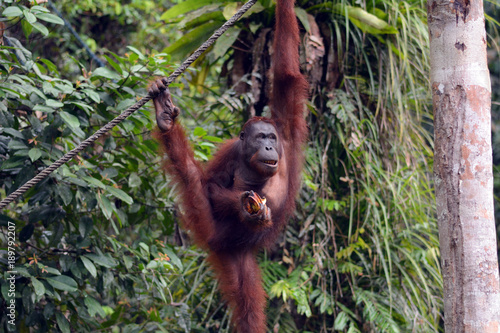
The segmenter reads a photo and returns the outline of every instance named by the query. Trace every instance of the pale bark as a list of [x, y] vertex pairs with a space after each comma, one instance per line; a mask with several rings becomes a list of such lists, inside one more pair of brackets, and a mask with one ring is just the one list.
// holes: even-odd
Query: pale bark
[[483, 4], [481, 0], [428, 0], [428, 20], [431, 44], [431, 80], [433, 96], [435, 135], [435, 182], [442, 268], [444, 283], [445, 332], [465, 332], [500, 333], [500, 290], [493, 202], [493, 186], [490, 112], [491, 102], [491, 88], [486, 58], [486, 36], [484, 22]]

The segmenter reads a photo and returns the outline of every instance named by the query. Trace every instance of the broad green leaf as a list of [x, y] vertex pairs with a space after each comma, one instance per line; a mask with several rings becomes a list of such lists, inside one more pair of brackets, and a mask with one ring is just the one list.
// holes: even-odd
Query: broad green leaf
[[61, 275], [59, 276], [55, 276], [46, 278], [47, 282], [52, 285], [55, 289], [72, 292], [76, 291], [78, 286], [76, 281], [70, 277], [65, 275]]
[[85, 267], [94, 278], [97, 276], [97, 271], [95, 265], [87, 258], [83, 256], [81, 256], [80, 259], [83, 263]]
[[75, 116], [65, 111], [60, 111], [59, 114], [65, 123], [69, 126], [74, 129], [80, 127], [80, 123], [79, 119]]
[[139, 187], [142, 183], [141, 179], [136, 172], [132, 172], [130, 175], [128, 183], [129, 186], [133, 188], [135, 187]]
[[69, 205], [71, 202], [73, 198], [73, 194], [69, 186], [62, 184], [58, 184], [57, 188], [57, 192], [59, 196], [63, 201], [65, 206]]
[[24, 140], [24, 137], [21, 132], [18, 131], [12, 128], [4, 128], [3, 131], [3, 133], [6, 133], [14, 137], [20, 138], [20, 139]]
[[49, 35], [49, 31], [48, 30], [45, 26], [38, 22], [33, 22], [35, 23], [31, 23], [34, 28], [40, 32], [45, 36], [47, 36]]
[[100, 314], [98, 315], [103, 318], [107, 315], [106, 314], [104, 310], [99, 303], [99, 302], [92, 297], [91, 296], [87, 296], [86, 298], [85, 296], [84, 302], [87, 307], [89, 313], [91, 317], [95, 317], [96, 314]]
[[232, 27], [231, 27], [217, 40], [215, 44], [212, 52], [216, 57], [220, 57], [224, 56], [234, 43], [238, 37], [239, 34], [241, 30], [240, 28]]
[[196, 127], [194, 130], [193, 134], [197, 137], [201, 137], [207, 134], [207, 132], [204, 128], [200, 127]]
[[[380, 19], [376, 16], [370, 13], [359, 7], [345, 6], [348, 16], [349, 20], [363, 31], [372, 34], [395, 34], [398, 32], [396, 28], [390, 25], [386, 22]], [[346, 14], [343, 11], [342, 14]]]
[[183, 266], [182, 262], [176, 254], [167, 246], [162, 250], [166, 253], [170, 260], [172, 264], [173, 264], [182, 271], [183, 270]]
[[[58, 74], [59, 72], [56, 65], [49, 60], [47, 59], [40, 59], [40, 61], [44, 63], [47, 66], [48, 70], [54, 72], [54, 73]], [[45, 90], [45, 85], [46, 83], [50, 85], [50, 83], [44, 82], [44, 88]]]
[[57, 109], [58, 108], [60, 108], [64, 106], [64, 103], [61, 102], [53, 99], [47, 99], [45, 102], [47, 106]]
[[0, 170], [5, 170], [13, 168], [16, 168], [21, 166], [24, 165], [25, 158], [17, 157], [15, 156], [1, 163], [0, 164]]
[[117, 266], [117, 262], [112, 258], [106, 256], [102, 254], [99, 255], [95, 254], [86, 254], [84, 256], [92, 260], [95, 264], [108, 268], [112, 268], [116, 266]]
[[111, 65], [119, 74], [123, 74], [123, 70], [121, 68], [118, 63], [117, 63], [110, 57], [106, 55], [104, 55], [104, 56], [110, 66]]
[[29, 150], [29, 156], [32, 162], [33, 162], [39, 159], [42, 155], [42, 151], [38, 148], [33, 148]]
[[92, 111], [90, 112], [94, 111], [93, 108], [88, 105], [87, 104], [73, 101], [72, 101], [68, 103], [73, 104], [77, 106], [83, 110]]
[[35, 229], [33, 224], [32, 223], [28, 223], [23, 227], [19, 233], [19, 241], [21, 242], [25, 242], [31, 238]]
[[172, 7], [164, 13], [159, 17], [163, 20], [168, 21], [181, 15], [186, 13], [197, 9], [210, 4], [220, 2], [216, 0], [186, 0]]
[[2, 15], [8, 17], [19, 17], [23, 15], [23, 11], [17, 6], [9, 6], [11, 7], [8, 7], [3, 11]]
[[177, 25], [180, 30], [186, 31], [192, 29], [209, 21], [217, 21], [222, 22], [226, 21], [223, 15], [220, 11], [220, 4], [215, 4], [203, 7], [197, 10], [191, 12], [185, 15], [183, 15], [183, 19]]
[[55, 15], [48, 13], [38, 13], [40, 14], [36, 14], [36, 16], [37, 18], [45, 21], [48, 22], [60, 25], [64, 25], [64, 21], [59, 17]]
[[101, 102], [101, 98], [98, 93], [94, 90], [90, 89], [82, 89], [82, 92], [86, 95], [90, 97], [94, 102], [99, 103]]
[[140, 242], [139, 245], [144, 252], [145, 255], [148, 256], [150, 255], [150, 253], [148, 245], [143, 242]]
[[211, 36], [216, 29], [220, 26], [220, 22], [216, 21], [212, 21], [204, 24], [192, 30], [186, 34], [181, 38], [168, 47], [162, 51], [171, 54], [173, 60], [179, 60], [183, 58], [188, 54], [193, 51], [197, 48], [206, 40]]
[[82, 176], [81, 178], [85, 181], [90, 184], [98, 187], [104, 189], [106, 188], [106, 185], [99, 180], [95, 178], [88, 176]]
[[26, 20], [31, 24], [35, 23], [37, 20], [34, 14], [32, 13], [27, 9], [23, 10], [23, 12], [24, 15]]
[[50, 12], [47, 8], [37, 5], [35, 5], [30, 8], [33, 13], [48, 13]]
[[44, 266], [44, 270], [48, 271], [46, 272], [48, 273], [56, 275], [61, 275], [61, 272], [55, 268], [48, 266]]
[[129, 205], [133, 204], [133, 200], [130, 196], [120, 189], [110, 186], [107, 186], [106, 188], [109, 193], [121, 200], [129, 204]]
[[310, 32], [310, 27], [309, 23], [308, 16], [307, 12], [302, 8], [298, 7], [295, 8], [295, 13], [297, 17], [300, 21], [304, 27], [307, 32]]
[[60, 312], [56, 312], [56, 318], [59, 329], [64, 333], [69, 333], [71, 332], [70, 325], [68, 321], [64, 315]]
[[38, 104], [33, 107], [33, 110], [37, 111], [41, 111], [47, 113], [53, 113], [55, 110], [52, 108], [39, 104]]
[[92, 77], [98, 77], [98, 76], [106, 78], [113, 80], [120, 80], [121, 78], [121, 76], [117, 73], [107, 68], [103, 67], [99, 67], [92, 72]]
[[84, 216], [80, 218], [79, 225], [79, 232], [82, 237], [86, 237], [92, 232], [93, 228], [93, 219], [87, 216]]
[[133, 260], [126, 255], [125, 256], [124, 254], [122, 258], [126, 268], [129, 269], [132, 267], [134, 263]]
[[97, 199], [98, 197], [98, 202], [99, 206], [105, 217], [109, 220], [111, 217], [113, 212], [113, 208], [111, 203], [108, 198], [104, 195], [102, 194], [98, 194]]
[[146, 266], [146, 269], [156, 269], [158, 266], [158, 261], [154, 260], [150, 261]]
[[25, 38], [28, 39], [32, 32], [34, 28], [33, 29], [33, 25], [26, 20], [21, 20], [21, 25]]
[[195, 150], [194, 153], [196, 158], [200, 159], [204, 161], [208, 161], [209, 159], [207, 155], [202, 152], [198, 150]]
[[8, 148], [12, 150], [19, 150], [26, 149], [28, 148], [24, 142], [16, 140], [11, 140], [8, 144]]
[[145, 59], [145, 57], [138, 49], [134, 47], [129, 45], [129, 46], [125, 47], [130, 50], [139, 56], [140, 59], [143, 60]]
[[239, 3], [235, 2], [231, 2], [224, 6], [223, 11], [223, 15], [226, 20], [228, 20], [238, 11]]
[[334, 328], [336, 331], [340, 331], [344, 330], [349, 320], [349, 318], [345, 312], [341, 311], [337, 316], [335, 319], [334, 324]]
[[43, 296], [45, 292], [45, 288], [42, 282], [41, 282], [37, 279], [35, 277], [31, 277], [31, 281], [36, 295], [39, 296]]
[[221, 139], [221, 138], [207, 135], [203, 137], [204, 139], [212, 142], [219, 143], [223, 141], [223, 139]]

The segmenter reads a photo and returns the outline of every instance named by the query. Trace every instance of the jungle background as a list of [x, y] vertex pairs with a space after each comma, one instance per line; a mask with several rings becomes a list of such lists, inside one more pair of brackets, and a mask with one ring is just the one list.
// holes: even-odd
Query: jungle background
[[[295, 216], [272, 250], [260, 252], [259, 259], [269, 300], [267, 312], [269, 332], [442, 332], [442, 291], [432, 173], [433, 132], [429, 77], [429, 40], [426, 22], [426, 0], [296, 1], [296, 13], [302, 29], [301, 63], [311, 85], [307, 119], [311, 132], [306, 150], [307, 160]], [[16, 224], [16, 331], [24, 332], [229, 332], [230, 312], [221, 300], [214, 277], [205, 260], [206, 254], [192, 244], [180, 224], [175, 192], [161, 168], [163, 158], [150, 134], [155, 125], [152, 107], [149, 103], [0, 213], [2, 269], [7, 271], [7, 223]], [[61, 0], [57, 2], [2, 0], [0, 4], [0, 147], [0, 198], [5, 197], [142, 97], [153, 78], [167, 75], [242, 5], [238, 2], [217, 0], [162, 1], [139, 0]], [[271, 0], [261, 0], [170, 88], [199, 160], [209, 160], [221, 140], [237, 135], [244, 121], [253, 115], [268, 115], [269, 68], [275, 3]], [[497, 226], [500, 233], [500, 84], [499, 31], [500, 9], [498, 3], [485, 1], [492, 90], [493, 138]], [[8, 282], [2, 277], [0, 298], [1, 330], [14, 330], [7, 322]], [[81, 39], [77, 40], [55, 10], [59, 10]]]

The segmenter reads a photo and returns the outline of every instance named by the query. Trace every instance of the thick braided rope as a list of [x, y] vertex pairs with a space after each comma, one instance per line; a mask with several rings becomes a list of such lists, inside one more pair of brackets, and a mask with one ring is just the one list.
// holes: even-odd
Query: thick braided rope
[[[69, 161], [80, 152], [129, 116], [143, 106], [154, 97], [148, 94], [128, 109], [101, 128], [75, 148], [66, 154], [23, 185], [0, 202], [0, 210], [4, 209], [6, 206], [61, 166]], [[250, 0], [244, 5], [204, 43], [189, 57], [168, 77], [163, 79], [166, 86], [170, 85], [177, 77], [181, 74], [205, 51], [245, 13], [254, 5], [257, 0]]]

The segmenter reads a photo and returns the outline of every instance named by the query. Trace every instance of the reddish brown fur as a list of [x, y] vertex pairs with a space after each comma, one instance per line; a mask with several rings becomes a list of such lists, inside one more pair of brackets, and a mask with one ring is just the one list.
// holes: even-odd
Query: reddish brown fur
[[[169, 157], [166, 167], [167, 172], [172, 175], [181, 196], [184, 225], [192, 232], [196, 243], [209, 251], [208, 259], [213, 267], [220, 282], [220, 289], [225, 299], [233, 309], [233, 323], [239, 333], [262, 333], [266, 331], [266, 321], [265, 314], [266, 296], [255, 254], [261, 248], [272, 245], [295, 209], [295, 200], [300, 184], [300, 175], [304, 159], [303, 148], [308, 132], [304, 117], [307, 82], [300, 73], [298, 51], [299, 33], [293, 0], [278, 0], [273, 62], [273, 82], [271, 119], [261, 118], [250, 119], [244, 127], [259, 121], [271, 122], [277, 130], [282, 153], [277, 174], [259, 183], [249, 183], [248, 178], [242, 171], [242, 142], [237, 138], [225, 142], [211, 161], [204, 167], [195, 160], [192, 149], [180, 124], [176, 120], [168, 132], [157, 131], [155, 136], [162, 144]], [[241, 194], [251, 190], [267, 198], [267, 205], [271, 211], [272, 227], [250, 228], [241, 219]], [[161, 97], [156, 97], [155, 107], [162, 107]]]

